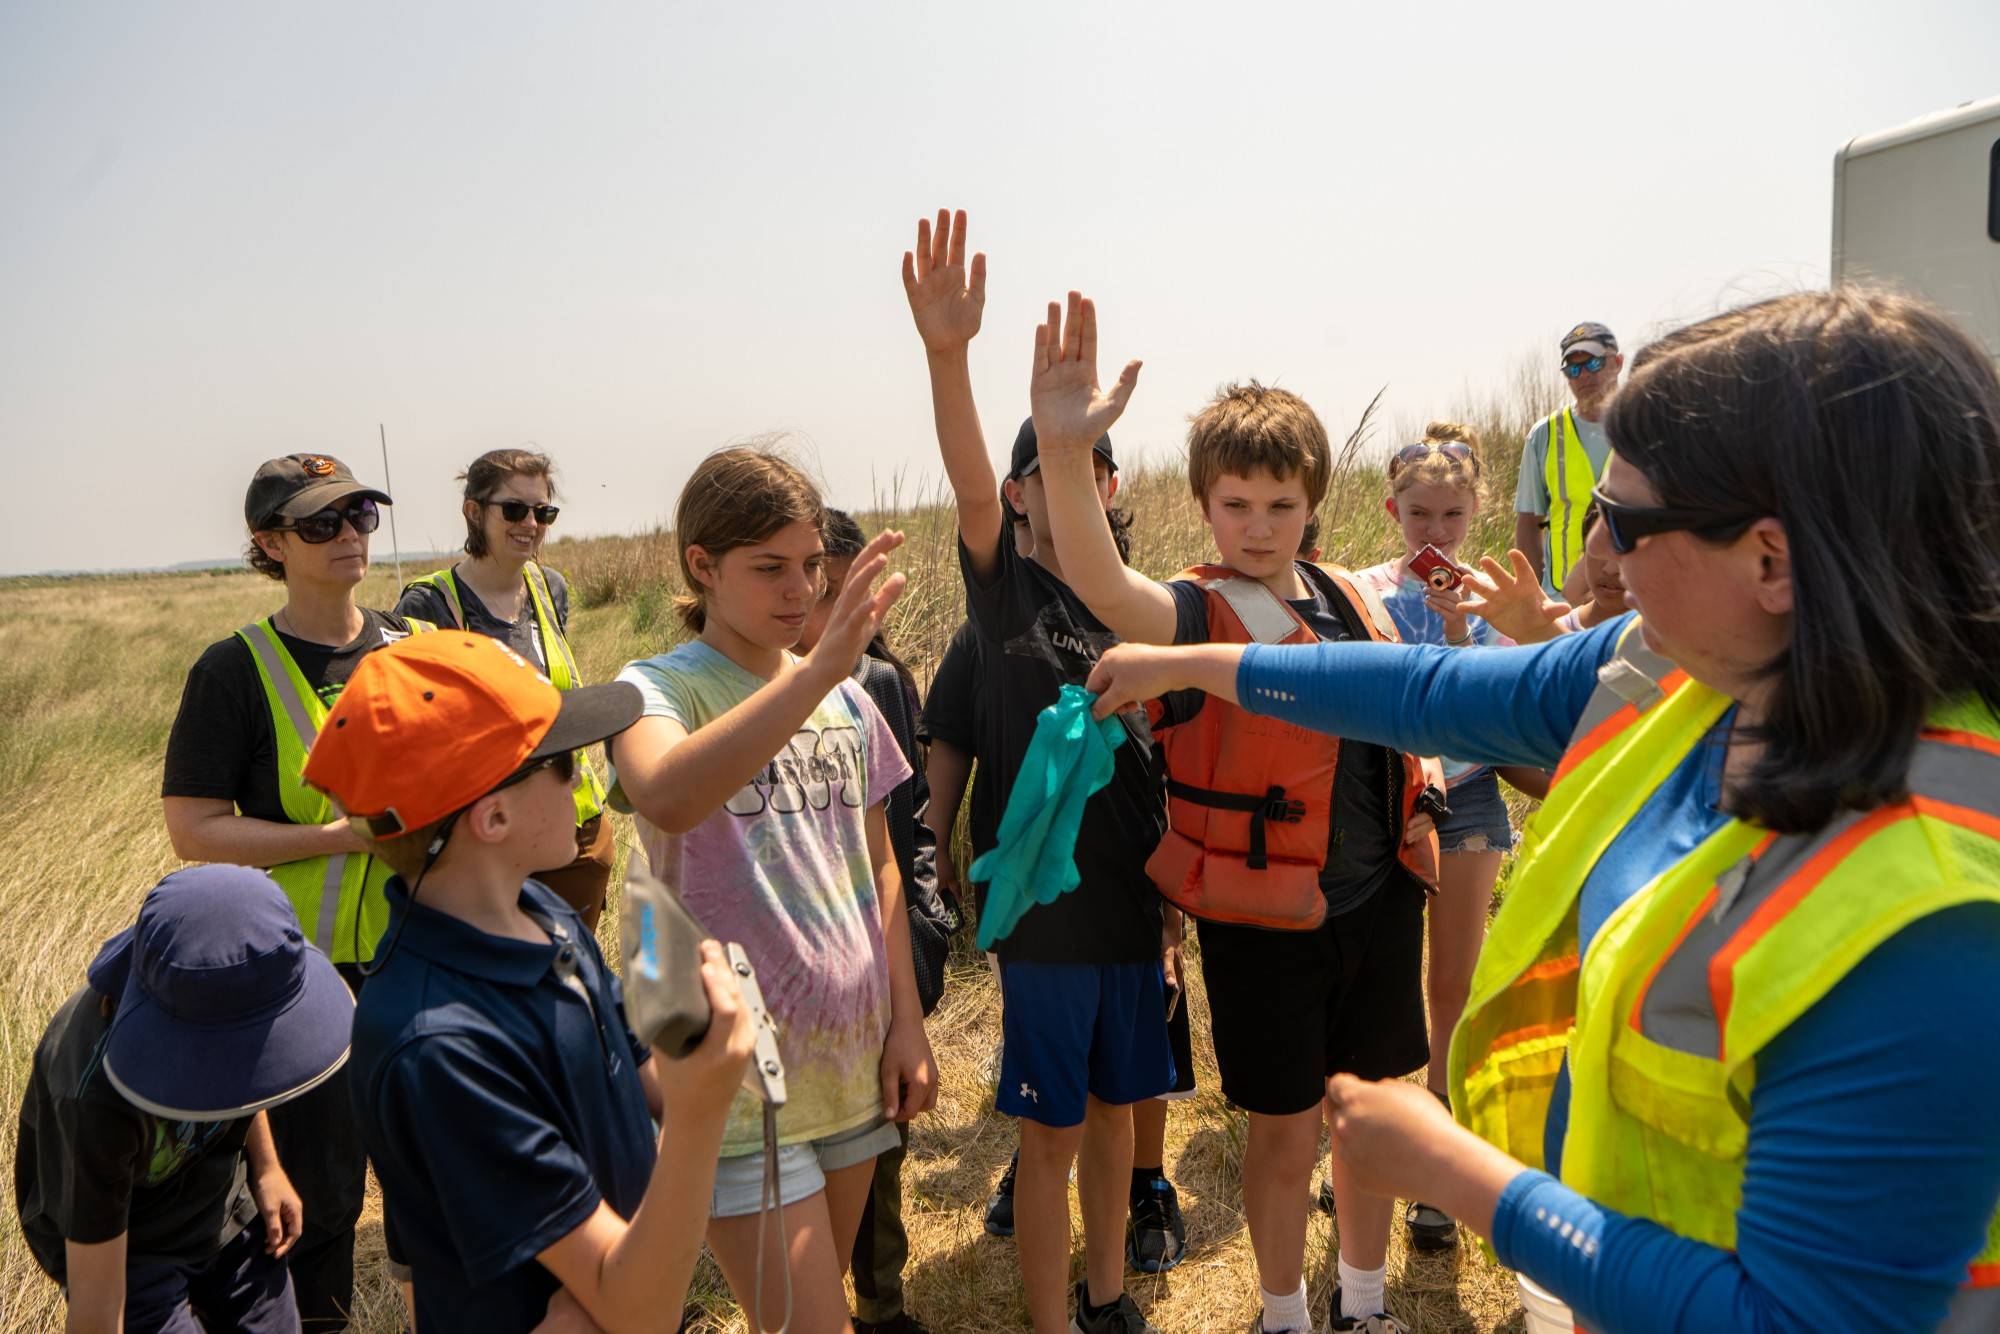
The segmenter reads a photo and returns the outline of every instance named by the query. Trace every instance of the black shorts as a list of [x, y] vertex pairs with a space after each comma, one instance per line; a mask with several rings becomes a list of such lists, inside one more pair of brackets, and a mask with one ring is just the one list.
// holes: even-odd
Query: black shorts
[[1426, 895], [1400, 875], [1362, 906], [1303, 933], [1200, 921], [1197, 927], [1222, 1090], [1231, 1103], [1253, 1113], [1287, 1116], [1311, 1109], [1324, 1098], [1326, 1078], [1341, 1072], [1369, 1079], [1400, 1077], [1428, 1064], [1429, 1055], [1422, 973]]

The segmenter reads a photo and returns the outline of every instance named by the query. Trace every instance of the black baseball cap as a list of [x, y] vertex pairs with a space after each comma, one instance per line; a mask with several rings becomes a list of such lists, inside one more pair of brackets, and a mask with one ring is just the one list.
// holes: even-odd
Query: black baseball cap
[[307, 517], [351, 496], [362, 496], [383, 504], [393, 503], [388, 493], [359, 483], [345, 463], [326, 455], [301, 453], [268, 460], [256, 470], [245, 497], [245, 521], [252, 531], [265, 530], [276, 518], [295, 519]]
[[[1017, 479], [1033, 473], [1039, 469], [1038, 442], [1031, 416], [1023, 422], [1013, 445], [1010, 463], [1009, 478]], [[1118, 470], [1109, 433], [1098, 439], [1093, 446], [1093, 453], [1104, 461], [1113, 473]]]
[[1586, 322], [1574, 326], [1560, 341], [1559, 356], [1565, 360], [1572, 352], [1580, 352], [1592, 356], [1608, 356], [1616, 354], [1619, 349], [1616, 337], [1605, 324], [1594, 322]]

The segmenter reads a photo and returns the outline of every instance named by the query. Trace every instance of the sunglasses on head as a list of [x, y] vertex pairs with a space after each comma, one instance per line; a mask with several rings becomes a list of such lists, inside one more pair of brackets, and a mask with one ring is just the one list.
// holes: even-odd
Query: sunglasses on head
[[1393, 456], [1388, 471], [1393, 478], [1403, 467], [1420, 462], [1434, 453], [1441, 454], [1449, 459], [1466, 464], [1477, 471], [1480, 464], [1472, 448], [1461, 441], [1440, 441], [1426, 440], [1403, 447]]
[[1588, 372], [1594, 374], [1602, 371], [1608, 360], [1602, 355], [1588, 357], [1585, 361], [1575, 362], [1565, 361], [1561, 368], [1565, 375], [1573, 380]]
[[1669, 507], [1641, 507], [1625, 505], [1607, 498], [1600, 487], [1592, 491], [1598, 521], [1604, 528], [1613, 551], [1620, 556], [1630, 554], [1642, 538], [1677, 531], [1689, 531], [1706, 534], [1720, 534], [1744, 528], [1764, 515], [1750, 512], [1727, 512]]
[[272, 531], [290, 531], [296, 533], [302, 542], [315, 545], [329, 542], [339, 535], [343, 523], [351, 524], [357, 534], [365, 535], [377, 530], [381, 516], [376, 501], [364, 497], [343, 508], [329, 507], [311, 515], [272, 526]]
[[539, 525], [545, 527], [553, 525], [560, 512], [560, 507], [552, 504], [531, 504], [522, 500], [507, 499], [481, 501], [485, 505], [497, 507], [507, 522], [518, 523], [532, 514]]

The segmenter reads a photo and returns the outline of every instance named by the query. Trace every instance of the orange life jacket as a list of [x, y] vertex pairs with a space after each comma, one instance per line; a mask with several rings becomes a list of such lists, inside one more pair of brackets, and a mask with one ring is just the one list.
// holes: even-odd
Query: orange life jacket
[[[1332, 830], [1332, 809], [1341, 740], [1209, 697], [1191, 720], [1158, 730], [1168, 772], [1169, 829], [1147, 864], [1148, 875], [1165, 898], [1196, 918], [1279, 929], [1308, 930], [1323, 923], [1326, 904], [1319, 884]], [[1185, 570], [1175, 578], [1199, 583], [1205, 592], [1210, 642], [1290, 644], [1319, 643], [1319, 638], [1291, 606], [1260, 583], [1223, 566], [1202, 565]], [[1421, 803], [1433, 811], [1441, 805], [1442, 773], [1437, 761], [1402, 754], [1398, 791], [1382, 793], [1403, 866], [1429, 888], [1436, 886], [1438, 845], [1435, 832], [1413, 843], [1402, 841], [1405, 827]], [[1335, 567], [1309, 566], [1322, 590], [1341, 597], [1370, 640], [1396, 643], [1399, 638], [1387, 613]]]

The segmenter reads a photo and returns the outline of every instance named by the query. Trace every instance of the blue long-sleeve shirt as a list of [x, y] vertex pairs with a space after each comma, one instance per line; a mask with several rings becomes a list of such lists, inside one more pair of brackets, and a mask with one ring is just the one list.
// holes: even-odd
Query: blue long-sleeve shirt
[[[1493, 1242], [1501, 1259], [1563, 1298], [1589, 1328], [1621, 1334], [1695, 1330], [1798, 1331], [1931, 1327], [1942, 1319], [2000, 1197], [2000, 1063], [1989, 1060], [1987, 1024], [2000, 991], [2000, 905], [1966, 905], [1917, 921], [1884, 943], [1759, 1055], [1734, 1253], [1703, 1244], [1595, 1205], [1546, 1173], [1524, 1170], [1506, 1187], [1495, 1213]], [[1242, 707], [1326, 732], [1424, 754], [1445, 752], [1484, 763], [1555, 767], [1625, 620], [1537, 646], [1467, 653], [1435, 648], [1360, 643], [1247, 649], [1236, 681]], [[1583, 949], [1616, 906], [1720, 827], [1721, 726], [1654, 793], [1594, 867], [1581, 892], [1579, 915]], [[1569, 1097], [1565, 1078], [1550, 1111], [1551, 1164], [1557, 1168]]]

